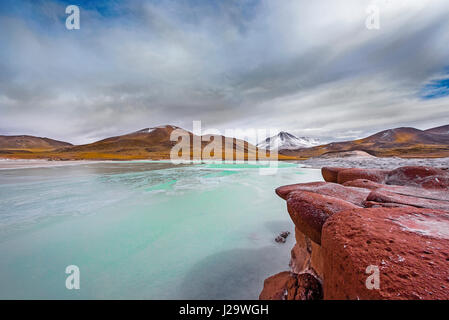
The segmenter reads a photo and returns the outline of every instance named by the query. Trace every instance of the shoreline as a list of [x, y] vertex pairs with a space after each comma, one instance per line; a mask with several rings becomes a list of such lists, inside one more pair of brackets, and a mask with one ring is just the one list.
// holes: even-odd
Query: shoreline
[[69, 166], [87, 164], [97, 163], [102, 161], [77, 160], [71, 161], [48, 160], [38, 159], [0, 159], [0, 170], [26, 169], [35, 168], [43, 168], [52, 167]]
[[[149, 163], [173, 163], [168, 159], [163, 159], [157, 160], [153, 159], [119, 160], [63, 160], [41, 159], [16, 159], [0, 158], [0, 170], [24, 169], [35, 168], [57, 167], [64, 166], [70, 166], [86, 164], [111, 163], [118, 164], [132, 163], [136, 164]], [[222, 163], [231, 160], [189, 160], [184, 162], [175, 164], [174, 165], [204, 164], [217, 162]], [[232, 160], [232, 162], [237, 164], [242, 163], [261, 163], [274, 160]], [[298, 164], [301, 162], [295, 162], [283, 160], [275, 160], [278, 162], [288, 162]]]
[[[232, 160], [232, 162], [239, 163], [254, 163], [270, 161], [284, 162], [298, 164], [302, 164], [304, 168], [317, 169], [324, 167], [345, 167], [350, 168], [354, 167], [365, 168], [391, 169], [403, 166], [425, 166], [440, 167], [444, 168], [449, 166], [449, 157], [441, 158], [410, 158], [388, 157], [348, 157], [342, 158], [337, 157], [333, 158], [312, 158], [301, 160]], [[0, 170], [21, 169], [49, 167], [69, 166], [86, 164], [103, 163], [138, 163], [161, 162], [172, 162], [168, 159], [146, 159], [124, 160], [71, 160], [33, 159], [0, 158]], [[198, 164], [211, 162], [215, 162], [218, 160], [187, 160], [184, 164]], [[220, 160], [220, 162], [225, 162], [231, 160]]]

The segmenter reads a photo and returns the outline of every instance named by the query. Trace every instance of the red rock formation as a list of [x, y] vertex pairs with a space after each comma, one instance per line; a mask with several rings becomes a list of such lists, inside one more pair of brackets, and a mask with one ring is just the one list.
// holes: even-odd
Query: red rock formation
[[421, 186], [424, 188], [435, 189], [439, 189], [447, 191], [449, 191], [449, 178], [448, 174], [443, 176], [439, 175], [437, 176], [430, 177], [426, 179], [425, 179], [421, 182]]
[[364, 203], [364, 207], [367, 208], [378, 208], [382, 207], [387, 208], [402, 208], [406, 207], [411, 208], [415, 208], [415, 207], [402, 204], [385, 202], [386, 203], [381, 202], [369, 201], [365, 201]]
[[286, 271], [285, 271], [266, 279], [264, 283], [264, 287], [259, 297], [260, 300], [318, 300], [322, 299], [322, 292], [321, 285], [317, 279], [314, 276], [307, 273], [300, 274], [296, 274]]
[[294, 191], [306, 191], [333, 197], [340, 198], [359, 206], [363, 206], [364, 201], [370, 192], [364, 188], [348, 187], [343, 186], [339, 184], [334, 183], [318, 182], [314, 182], [310, 183], [306, 183], [290, 185], [277, 188], [276, 191], [277, 195], [286, 200], [289, 194]]
[[350, 169], [342, 170], [338, 172], [338, 178], [337, 182], [341, 184], [358, 179], [364, 179], [379, 183], [383, 183], [386, 179], [388, 174], [389, 174], [389, 170], [375, 169], [361, 169], [354, 168]]
[[286, 298], [289, 286], [295, 276], [296, 275], [288, 271], [284, 271], [265, 279], [263, 289], [259, 297], [260, 300], [285, 300]]
[[321, 170], [323, 178], [327, 182], [331, 182], [338, 183], [342, 184], [348, 181], [352, 181], [358, 179], [364, 179], [376, 182], [383, 183], [387, 177], [390, 172], [389, 170], [377, 169], [365, 169], [351, 168], [329, 167], [323, 167]]
[[[393, 209], [377, 208], [375, 209], [360, 209], [346, 210], [328, 219], [324, 227], [322, 239], [323, 257], [325, 262], [324, 279], [324, 299], [449, 299], [449, 270], [448, 266], [449, 254], [449, 215], [444, 212], [432, 210], [409, 208], [399, 208]], [[373, 269], [366, 272], [369, 265], [379, 269], [379, 289], [368, 289], [366, 285], [369, 276], [375, 273]]]
[[300, 231], [295, 227], [295, 236], [296, 242], [294, 246], [291, 251], [291, 256], [290, 267], [293, 272], [298, 274], [305, 270], [307, 270], [310, 264], [311, 259], [312, 247], [312, 241], [307, 237]]
[[402, 167], [391, 171], [388, 175], [386, 182], [387, 184], [398, 185], [404, 185], [421, 187], [425, 188], [438, 189], [449, 190], [449, 172], [446, 170], [435, 168], [429, 167], [411, 166], [406, 167]]
[[326, 182], [330, 182], [337, 183], [338, 181], [338, 173], [343, 170], [347, 169], [348, 168], [332, 167], [323, 167], [321, 170], [322, 175], [324, 179]]
[[294, 191], [289, 194], [287, 200], [287, 209], [296, 227], [303, 233], [313, 241], [319, 244], [321, 243], [321, 230], [324, 223], [329, 216], [346, 209], [357, 208], [357, 206], [349, 202], [333, 197], [305, 191]]
[[[448, 299], [449, 273], [449, 176], [447, 170], [425, 167], [403, 167], [392, 171], [369, 169], [322, 168], [322, 174], [326, 181], [286, 186], [276, 189], [276, 193], [282, 198], [287, 200], [287, 209], [296, 227], [295, 232], [296, 243], [291, 252], [290, 272], [281, 273], [266, 280], [260, 299], [306, 299], [318, 297], [323, 285], [325, 299]], [[370, 273], [379, 270], [379, 288], [370, 288], [370, 274], [366, 274], [367, 268]], [[332, 183], [338, 181], [343, 185]]]
[[299, 230], [300, 229], [295, 228], [295, 234], [296, 242], [295, 246], [291, 249], [291, 257], [290, 264], [291, 271], [298, 274], [306, 272], [316, 275], [317, 279], [322, 279], [323, 275], [323, 271], [324, 267], [322, 263], [322, 253], [321, 246], [312, 241]]
[[444, 201], [434, 200], [398, 194], [390, 191], [379, 189], [371, 192], [367, 198], [367, 201], [373, 201], [379, 203], [394, 203], [404, 205], [413, 206], [419, 208], [428, 208], [433, 209], [444, 210], [449, 211], [449, 201]]
[[[303, 273], [296, 276], [297, 282], [291, 287], [292, 289], [288, 290], [287, 300], [322, 300], [323, 296], [321, 283], [312, 275], [308, 273]], [[292, 290], [294, 288], [296, 288], [296, 291]]]
[[283, 199], [286, 200], [288, 195], [292, 192], [295, 191], [310, 191], [314, 192], [318, 188], [327, 184], [326, 182], [312, 182], [310, 183], [305, 183], [289, 185], [280, 187], [276, 189], [275, 190], [276, 194]]
[[372, 190], [376, 190], [380, 189], [403, 195], [406, 195], [421, 198], [428, 199], [445, 201], [449, 201], [449, 192], [444, 190], [432, 189], [427, 189], [410, 186], [406, 186], [386, 185], [373, 182], [368, 180], [362, 179], [357, 179], [359, 180], [350, 181], [343, 184], [344, 186], [351, 187], [364, 188]]
[[342, 184], [343, 186], [352, 187], [364, 188], [367, 189], [374, 190], [384, 186], [383, 184], [374, 182], [370, 180], [364, 179], [355, 179], [357, 180], [348, 181]]

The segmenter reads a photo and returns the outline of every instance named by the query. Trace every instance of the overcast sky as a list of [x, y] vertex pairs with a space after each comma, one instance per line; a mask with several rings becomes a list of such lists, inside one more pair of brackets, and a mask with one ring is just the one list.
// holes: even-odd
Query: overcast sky
[[[412, 126], [422, 129], [449, 124], [449, 0], [260, 0], [94, 1], [36, 1], [2, 0], [0, 6], [0, 134], [27, 134], [44, 136], [79, 144], [164, 124], [173, 124], [192, 130], [192, 120], [201, 120], [204, 128], [230, 129], [275, 128], [297, 134], [336, 140], [358, 138], [385, 129], [401, 126]], [[80, 5], [81, 23], [79, 30], [67, 30], [65, 7], [70, 4]], [[369, 30], [365, 24], [368, 6], [373, 4], [379, 7], [380, 30]]]

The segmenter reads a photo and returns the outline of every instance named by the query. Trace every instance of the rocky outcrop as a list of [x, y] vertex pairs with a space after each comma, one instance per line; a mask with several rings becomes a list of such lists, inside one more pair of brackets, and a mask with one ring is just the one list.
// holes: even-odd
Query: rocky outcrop
[[305, 191], [312, 192], [318, 194], [344, 199], [349, 202], [359, 206], [362, 206], [368, 195], [371, 192], [365, 188], [351, 187], [346, 187], [339, 184], [334, 183], [318, 182], [313, 182], [311, 183], [297, 184], [280, 187], [275, 190], [278, 195], [286, 201], [288, 196], [291, 192], [298, 191]]
[[337, 182], [341, 184], [358, 179], [364, 179], [372, 181], [379, 183], [383, 183], [386, 179], [389, 172], [388, 170], [378, 169], [364, 169], [353, 168], [349, 169], [346, 169], [339, 172], [338, 175]]
[[384, 183], [390, 171], [381, 169], [369, 169], [349, 168], [327, 167], [323, 167], [321, 170], [323, 177], [326, 182], [332, 182], [342, 184], [346, 182], [351, 181], [358, 179], [364, 179], [380, 183]]
[[386, 182], [387, 184], [398, 185], [404, 185], [420, 187], [424, 188], [437, 189], [448, 190], [449, 184], [449, 173], [447, 169], [443, 169], [428, 167], [409, 166], [407, 167], [402, 167], [391, 171], [388, 175]]
[[315, 277], [306, 273], [300, 274], [296, 274], [286, 271], [267, 278], [264, 283], [264, 289], [258, 299], [265, 300], [318, 300], [322, 299], [322, 290], [321, 285]]
[[[348, 210], [332, 217], [325, 223], [322, 240], [324, 265], [324, 299], [449, 299], [449, 270], [448, 266], [449, 254], [449, 216], [447, 212], [410, 208], [400, 208], [392, 209], [379, 208], [375, 209], [360, 209]], [[378, 271], [379, 279], [379, 289], [371, 288], [365, 284], [369, 280], [369, 275]]]
[[296, 243], [291, 252], [290, 270], [266, 279], [260, 299], [311, 299], [323, 295], [324, 299], [449, 299], [449, 273], [449, 170], [427, 167], [403, 167], [391, 171], [372, 169], [323, 168], [322, 172], [326, 182], [298, 184], [277, 188], [276, 193], [287, 202], [287, 208], [295, 227]]
[[323, 178], [326, 182], [330, 182], [337, 183], [338, 181], [338, 173], [343, 170], [347, 169], [348, 168], [332, 167], [324, 167], [321, 169], [321, 173], [323, 177]]
[[413, 196], [409, 196], [381, 189], [371, 191], [366, 201], [370, 201], [378, 203], [392, 203], [420, 208], [427, 208], [432, 209], [445, 210], [449, 211], [449, 202], [447, 201], [435, 200]]
[[305, 191], [300, 192], [296, 191], [289, 194], [287, 200], [287, 208], [291, 218], [298, 229], [314, 242], [320, 244], [321, 242], [321, 233], [322, 227], [327, 219], [332, 215], [338, 212], [348, 209], [357, 208], [357, 206], [351, 203], [341, 199]]
[[296, 243], [294, 247], [292, 248], [291, 253], [290, 267], [292, 272], [299, 274], [305, 271], [316, 276], [318, 280], [323, 277], [323, 273], [324, 267], [322, 263], [322, 251], [320, 245], [312, 241], [300, 231], [295, 227], [295, 233]]

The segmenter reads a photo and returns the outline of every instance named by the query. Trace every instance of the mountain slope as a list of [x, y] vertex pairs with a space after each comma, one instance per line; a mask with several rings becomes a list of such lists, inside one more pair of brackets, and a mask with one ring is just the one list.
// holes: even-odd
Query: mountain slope
[[442, 126], [426, 130], [425, 131], [425, 132], [435, 134], [442, 134], [449, 135], [449, 125], [445, 125], [443, 126]]
[[266, 139], [262, 142], [257, 144], [258, 148], [269, 150], [292, 150], [300, 148], [305, 148], [314, 146], [319, 145], [318, 140], [312, 138], [306, 137], [297, 137], [294, 135], [287, 132], [282, 131], [274, 136], [270, 137]]
[[59, 150], [58, 154], [73, 154], [74, 156], [78, 153], [121, 154], [127, 154], [131, 153], [136, 154], [144, 154], [152, 152], [165, 152], [177, 143], [170, 141], [170, 135], [172, 131], [178, 129], [178, 127], [172, 126], [162, 126], [155, 128], [147, 128], [131, 133], [119, 136], [107, 138], [93, 143], [83, 145], [79, 145]]
[[383, 157], [394, 156], [405, 157], [449, 157], [449, 135], [433, 133], [442, 131], [438, 128], [434, 128], [424, 131], [413, 128], [405, 127], [385, 130], [365, 138], [352, 141], [338, 142], [304, 149], [288, 150], [281, 152], [285, 155], [301, 157], [312, 157], [330, 153], [359, 150], [364, 151], [372, 155]]
[[[13, 156], [20, 158], [47, 158], [59, 160], [78, 160], [82, 159], [99, 160], [122, 160], [145, 159], [170, 159], [170, 154], [174, 146], [182, 148], [182, 155], [183, 159], [200, 159], [202, 155], [203, 158], [216, 159], [237, 159], [241, 160], [246, 159], [255, 159], [259, 156], [258, 149], [253, 145], [245, 141], [221, 136], [213, 137], [209, 135], [201, 137], [194, 135], [190, 132], [175, 126], [168, 125], [164, 126], [143, 129], [132, 133], [105, 139], [93, 143], [82, 145], [70, 146], [49, 152], [38, 152], [31, 154], [22, 154], [18, 153]], [[174, 130], [184, 136], [184, 140], [180, 141], [171, 141], [171, 136]], [[215, 143], [215, 149], [212, 149], [211, 142]], [[199, 144], [194, 146], [194, 140]], [[289, 158], [284, 155], [283, 158]], [[215, 138], [219, 139], [214, 142]]]
[[0, 149], [2, 153], [6, 153], [19, 150], [23, 150], [25, 152], [29, 152], [39, 150], [52, 150], [54, 149], [72, 146], [72, 144], [66, 142], [45, 138], [26, 135], [8, 136], [0, 135]]

